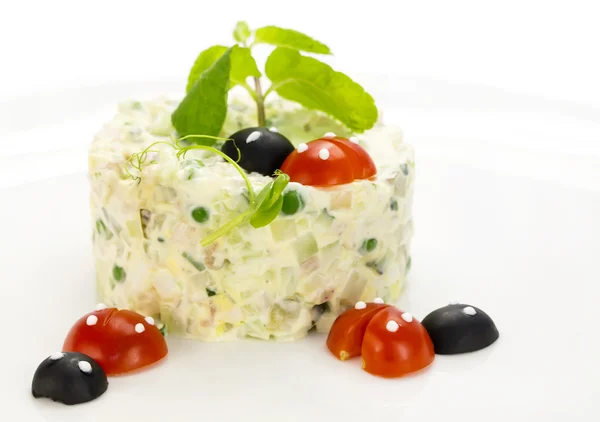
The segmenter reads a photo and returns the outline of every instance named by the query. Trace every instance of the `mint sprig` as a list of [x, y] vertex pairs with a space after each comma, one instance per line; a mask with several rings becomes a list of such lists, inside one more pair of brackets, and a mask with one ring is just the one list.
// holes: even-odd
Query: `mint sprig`
[[[187, 95], [173, 114], [172, 121], [180, 135], [199, 134], [218, 135], [223, 126], [227, 112], [227, 93], [233, 86], [240, 86], [246, 90], [256, 103], [258, 125], [264, 127], [269, 118], [265, 114], [265, 100], [275, 92], [283, 98], [298, 103], [308, 109], [320, 111], [335, 119], [352, 131], [360, 133], [373, 127], [378, 118], [378, 111], [373, 99], [359, 84], [346, 75], [315, 58], [304, 56], [301, 52], [329, 55], [331, 51], [328, 46], [301, 32], [275, 26], [265, 26], [253, 32], [245, 21], [240, 21], [236, 25], [232, 35], [238, 44], [228, 47], [221, 45], [212, 46], [200, 53], [190, 72], [186, 89]], [[271, 83], [270, 87], [263, 93], [260, 71], [252, 54], [252, 47], [259, 44], [268, 44], [276, 47], [267, 60], [265, 72]], [[204, 137], [195, 142], [213, 143]]]

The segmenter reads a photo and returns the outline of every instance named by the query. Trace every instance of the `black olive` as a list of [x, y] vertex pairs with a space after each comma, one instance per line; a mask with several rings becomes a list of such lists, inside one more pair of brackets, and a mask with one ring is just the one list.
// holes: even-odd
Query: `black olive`
[[422, 320], [422, 324], [429, 334], [434, 346], [435, 353], [441, 355], [448, 355], [466, 353], [476, 351], [489, 346], [499, 338], [499, 333], [495, 324], [487, 314], [474, 306], [463, 304], [451, 304], [433, 311]]
[[[276, 170], [280, 168], [283, 163], [288, 156], [294, 149], [293, 144], [285, 137], [277, 132], [261, 127], [253, 127], [243, 129], [230, 136], [231, 140], [226, 141], [220, 150], [235, 161], [239, 159], [238, 164], [249, 173], [256, 172], [266, 176], [272, 176]], [[239, 156], [237, 151], [236, 146], [239, 150]]]
[[36, 398], [46, 398], [69, 405], [73, 405], [88, 402], [101, 396], [108, 389], [108, 382], [106, 374], [96, 361], [84, 354], [75, 352], [58, 352], [52, 354], [39, 365], [34, 375], [32, 385], [32, 395]]

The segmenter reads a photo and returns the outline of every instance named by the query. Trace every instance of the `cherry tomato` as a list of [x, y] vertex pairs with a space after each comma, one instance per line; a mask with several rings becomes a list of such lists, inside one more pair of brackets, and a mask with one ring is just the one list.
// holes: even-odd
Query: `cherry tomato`
[[361, 355], [361, 350], [363, 339], [367, 326], [373, 317], [379, 312], [390, 305], [383, 304], [358, 302], [356, 306], [347, 310], [338, 316], [334, 322], [329, 332], [326, 344], [331, 353], [339, 359], [343, 361]]
[[374, 162], [366, 150], [357, 143], [345, 138], [337, 137], [329, 139], [330, 141], [346, 151], [348, 160], [349, 160], [354, 171], [354, 175], [355, 179], [367, 179], [373, 177], [377, 172], [375, 163]]
[[302, 144], [289, 155], [281, 166], [281, 171], [290, 176], [290, 181], [312, 186], [330, 186], [351, 183], [354, 179], [354, 172], [350, 162], [347, 158], [346, 152], [328, 139], [317, 139], [306, 144]]
[[67, 335], [63, 347], [63, 352], [78, 352], [89, 356], [96, 361], [108, 375], [118, 375], [142, 369], [156, 363], [165, 357], [168, 352], [167, 344], [163, 336], [150, 317], [145, 318], [138, 313], [128, 310], [119, 310], [115, 308], [104, 308], [99, 305], [96, 311], [86, 314], [75, 323]]
[[432, 342], [427, 332], [420, 322], [407, 313], [390, 306], [377, 313], [371, 320], [366, 329], [362, 345], [362, 361], [364, 370], [374, 375], [389, 378], [398, 377], [421, 370], [432, 363], [435, 356]]
[[359, 145], [347, 139], [338, 137], [324, 137], [312, 141], [306, 144], [300, 144], [286, 159], [281, 167], [281, 171], [289, 175], [290, 181], [312, 186], [330, 186], [346, 184], [358, 179], [370, 178], [376, 174], [375, 164], [367, 152]]

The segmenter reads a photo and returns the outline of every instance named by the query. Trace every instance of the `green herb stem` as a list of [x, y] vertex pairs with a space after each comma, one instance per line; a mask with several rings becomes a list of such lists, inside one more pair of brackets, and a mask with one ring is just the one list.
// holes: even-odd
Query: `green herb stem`
[[260, 79], [259, 77], [254, 77], [255, 89], [255, 100], [257, 104], [257, 109], [258, 125], [263, 128], [266, 124], [264, 104], [264, 99], [261, 86]]

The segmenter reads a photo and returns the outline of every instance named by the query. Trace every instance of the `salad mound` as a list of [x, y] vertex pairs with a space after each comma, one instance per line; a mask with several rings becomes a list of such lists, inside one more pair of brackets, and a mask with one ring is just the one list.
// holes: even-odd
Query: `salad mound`
[[[214, 46], [201, 53], [192, 69], [185, 97], [180, 102], [163, 97], [122, 103], [116, 116], [98, 132], [90, 149], [89, 168], [94, 255], [99, 299], [109, 306], [128, 309], [152, 317], [165, 332], [208, 341], [246, 338], [289, 340], [303, 337], [313, 328], [326, 333], [337, 316], [357, 302], [380, 298], [394, 303], [401, 294], [410, 265], [414, 157], [412, 147], [402, 142], [402, 132], [381, 122], [370, 95], [348, 77], [300, 51], [327, 54], [325, 46], [303, 35], [293, 41], [297, 32], [274, 27], [259, 28], [241, 41], [238, 23], [235, 47]], [[251, 44], [268, 42], [277, 46], [264, 67], [272, 85], [263, 93], [259, 71], [251, 55]], [[286, 48], [277, 45], [282, 33], [287, 38]]]

